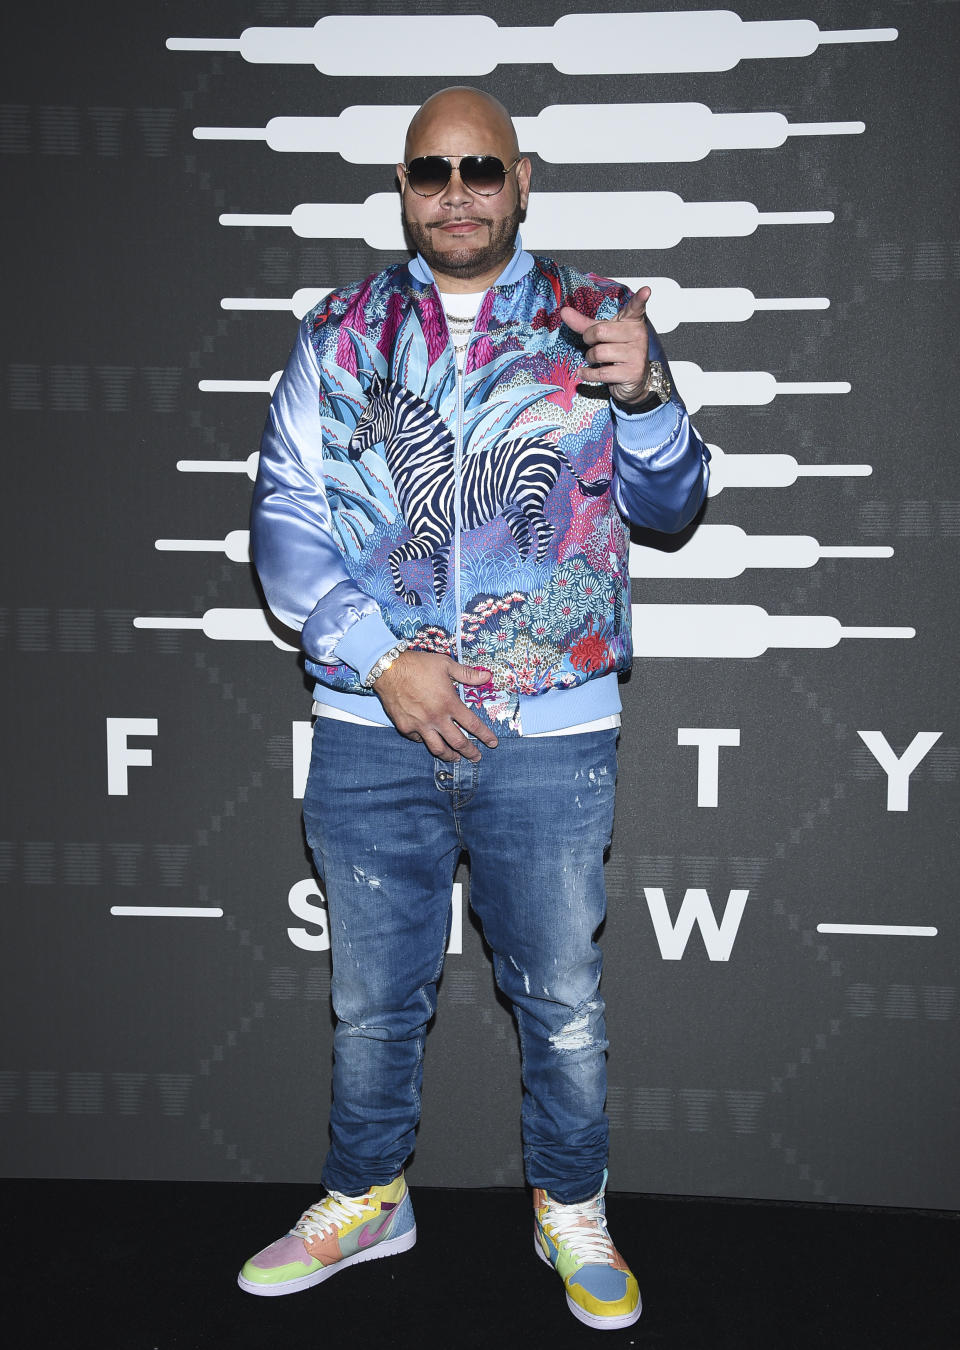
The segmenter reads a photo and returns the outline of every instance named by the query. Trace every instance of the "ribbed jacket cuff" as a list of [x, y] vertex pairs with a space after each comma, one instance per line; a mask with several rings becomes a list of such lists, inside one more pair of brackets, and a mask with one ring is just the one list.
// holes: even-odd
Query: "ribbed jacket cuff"
[[397, 643], [398, 639], [385, 623], [380, 612], [375, 612], [365, 616], [352, 625], [334, 647], [336, 657], [356, 670], [362, 682], [379, 659]]
[[680, 410], [671, 400], [648, 412], [644, 413], [629, 413], [612, 404], [617, 440], [624, 449], [634, 453], [655, 452], [672, 439], [680, 419]]

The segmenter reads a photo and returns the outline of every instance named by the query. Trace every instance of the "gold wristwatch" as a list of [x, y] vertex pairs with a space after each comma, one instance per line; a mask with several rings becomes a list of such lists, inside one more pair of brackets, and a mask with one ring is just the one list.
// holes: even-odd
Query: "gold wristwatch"
[[658, 361], [650, 361], [646, 394], [644, 401], [656, 396], [660, 404], [666, 403], [670, 399], [672, 392], [672, 385], [662, 363]]

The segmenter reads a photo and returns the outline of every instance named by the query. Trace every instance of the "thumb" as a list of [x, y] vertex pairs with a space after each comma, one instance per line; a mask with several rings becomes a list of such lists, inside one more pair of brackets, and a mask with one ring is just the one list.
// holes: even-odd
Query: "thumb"
[[652, 292], [648, 286], [643, 286], [630, 298], [617, 315], [617, 319], [639, 319], [645, 316], [646, 307]]
[[564, 305], [560, 311], [560, 318], [563, 323], [577, 333], [582, 333], [594, 324], [595, 320], [581, 313], [569, 305]]
[[492, 680], [492, 671], [485, 668], [466, 665], [451, 660], [451, 668], [449, 672], [451, 679], [459, 683], [477, 687], [487, 684]]

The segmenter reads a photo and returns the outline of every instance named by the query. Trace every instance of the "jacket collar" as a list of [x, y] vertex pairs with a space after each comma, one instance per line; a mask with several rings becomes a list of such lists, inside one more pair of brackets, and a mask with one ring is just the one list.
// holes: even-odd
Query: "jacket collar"
[[[518, 233], [513, 253], [505, 268], [493, 284], [497, 286], [510, 284], [519, 280], [531, 270], [534, 265], [533, 257], [523, 249], [521, 237]], [[432, 271], [422, 255], [417, 253], [408, 265], [412, 278], [425, 284], [434, 284], [434, 277]]]

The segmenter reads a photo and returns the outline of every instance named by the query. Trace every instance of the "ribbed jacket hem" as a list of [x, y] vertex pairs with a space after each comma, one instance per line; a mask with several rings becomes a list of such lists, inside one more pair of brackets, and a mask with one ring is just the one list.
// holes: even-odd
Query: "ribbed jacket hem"
[[[561, 730], [621, 711], [617, 673], [613, 672], [589, 681], [583, 685], [564, 689], [557, 688], [538, 695], [520, 697], [520, 717], [523, 735]], [[318, 704], [325, 704], [384, 726], [392, 725], [376, 695], [360, 695], [341, 692], [318, 682], [314, 688], [314, 698]]]

